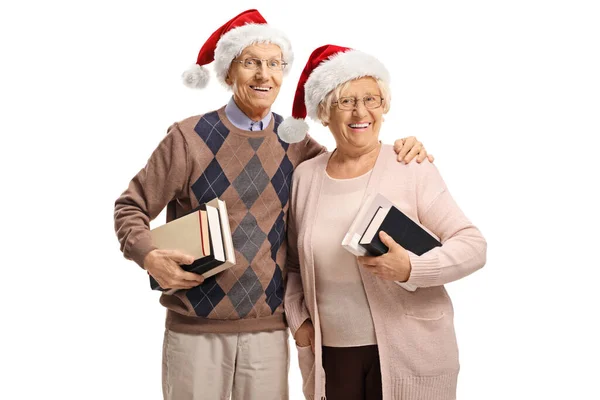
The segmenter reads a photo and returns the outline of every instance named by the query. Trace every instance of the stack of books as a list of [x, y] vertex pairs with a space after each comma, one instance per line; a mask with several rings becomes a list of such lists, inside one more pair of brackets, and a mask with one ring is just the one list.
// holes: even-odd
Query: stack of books
[[[357, 256], [379, 256], [387, 253], [389, 249], [379, 238], [379, 232], [384, 231], [389, 235], [399, 244], [407, 250], [417, 255], [421, 255], [442, 244], [432, 235], [397, 208], [392, 202], [380, 194], [367, 196], [342, 242], [342, 246], [351, 253]], [[398, 283], [407, 290], [414, 291], [416, 287], [406, 283]]]
[[[236, 264], [235, 253], [226, 205], [222, 200], [216, 198], [200, 206], [193, 212], [151, 230], [152, 243], [159, 249], [177, 250], [193, 257], [195, 261], [191, 264], [181, 266], [184, 270], [196, 273], [208, 278]], [[168, 295], [174, 293], [174, 289], [161, 288], [154, 278], [150, 276], [150, 285], [152, 289], [165, 291]]]

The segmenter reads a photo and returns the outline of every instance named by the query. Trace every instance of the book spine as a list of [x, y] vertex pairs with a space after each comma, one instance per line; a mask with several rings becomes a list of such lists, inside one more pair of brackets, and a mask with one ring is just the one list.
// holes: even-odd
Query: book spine
[[380, 256], [388, 252], [389, 248], [379, 241], [375, 240], [368, 244], [364, 244], [360, 245], [363, 246], [371, 255], [376, 256]]
[[355, 233], [347, 233], [342, 242], [342, 246], [351, 253], [356, 256], [362, 256], [366, 255], [366, 251], [359, 243], [360, 235]]
[[355, 247], [351, 245], [343, 245], [344, 250], [345, 249], [352, 254], [356, 256], [363, 256], [367, 255], [367, 251], [361, 246]]
[[214, 259], [190, 271], [201, 275], [206, 273], [220, 265], [224, 263], [225, 262], [221, 261]]
[[202, 211], [201, 209], [198, 213], [199, 223], [200, 237], [202, 250], [204, 255], [207, 255], [210, 249], [206, 249], [204, 243], [205, 245], [203, 230], [202, 215]]

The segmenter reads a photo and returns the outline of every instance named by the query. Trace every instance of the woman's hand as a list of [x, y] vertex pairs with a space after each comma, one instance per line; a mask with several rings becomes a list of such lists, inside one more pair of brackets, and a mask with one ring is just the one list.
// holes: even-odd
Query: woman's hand
[[314, 340], [315, 336], [314, 329], [313, 325], [310, 319], [307, 319], [298, 329], [295, 334], [294, 338], [298, 347], [306, 347], [311, 346], [311, 350], [314, 352], [315, 351], [314, 344]]
[[402, 246], [397, 243], [388, 235], [382, 231], [380, 233], [380, 240], [390, 249], [387, 253], [383, 255], [375, 257], [365, 256], [358, 257], [359, 263], [368, 271], [372, 273], [379, 278], [394, 281], [405, 282], [410, 278], [411, 266], [408, 252]]

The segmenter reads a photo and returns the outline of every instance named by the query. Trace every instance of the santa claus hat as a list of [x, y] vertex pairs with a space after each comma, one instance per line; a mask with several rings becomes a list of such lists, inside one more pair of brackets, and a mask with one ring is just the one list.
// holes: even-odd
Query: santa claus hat
[[305, 120], [307, 115], [314, 120], [318, 120], [317, 113], [319, 103], [334, 89], [345, 82], [367, 76], [379, 79], [389, 84], [390, 79], [388, 71], [382, 63], [374, 57], [365, 53], [350, 48], [333, 45], [325, 45], [313, 51], [300, 77], [294, 98], [292, 116], [285, 119], [278, 128], [278, 134], [283, 141], [290, 143], [300, 142], [305, 136], [309, 128]]
[[232, 19], [215, 31], [201, 48], [197, 58], [196, 64], [182, 74], [184, 84], [191, 88], [203, 88], [207, 86], [209, 79], [209, 72], [204, 66], [215, 60], [215, 69], [218, 80], [226, 85], [225, 80], [232, 61], [247, 47], [256, 43], [271, 43], [279, 46], [282, 52], [283, 60], [289, 65], [284, 71], [285, 75], [293, 62], [293, 54], [290, 42], [282, 32], [268, 25], [266, 21], [256, 9], [252, 9], [243, 12]]

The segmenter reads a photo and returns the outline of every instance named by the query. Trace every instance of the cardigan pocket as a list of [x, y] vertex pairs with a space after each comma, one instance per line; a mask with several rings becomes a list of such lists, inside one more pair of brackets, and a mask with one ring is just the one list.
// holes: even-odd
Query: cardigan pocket
[[403, 323], [404, 330], [407, 334], [403, 338], [401, 346], [410, 363], [413, 374], [421, 376], [429, 376], [445, 374], [456, 372], [459, 368], [458, 351], [453, 322], [453, 314], [442, 313], [436, 317], [422, 317], [405, 315]]
[[426, 288], [420, 288], [414, 292], [403, 291], [404, 301], [405, 315], [412, 318], [422, 320], [430, 320], [432, 321], [439, 320], [446, 315], [453, 315], [453, 308], [452, 303], [444, 287], [441, 286]]
[[305, 347], [300, 347], [296, 345], [296, 347], [298, 354], [299, 365], [302, 377], [303, 383], [303, 393], [306, 398], [313, 398], [315, 391], [315, 357], [313, 353], [310, 345]]

